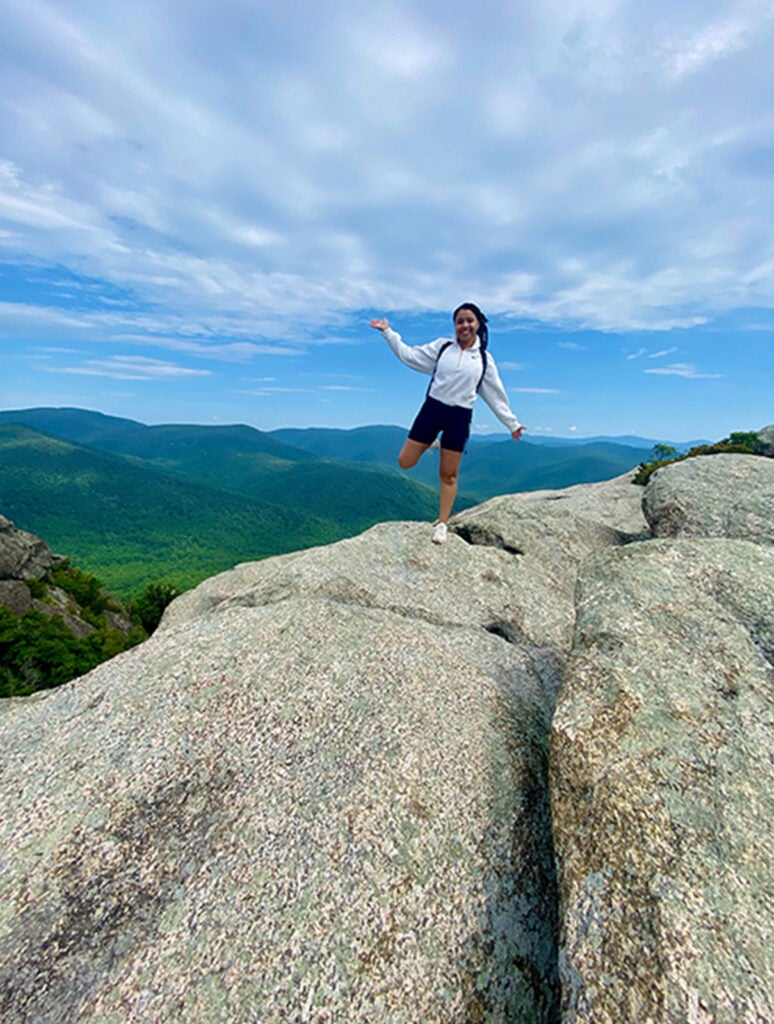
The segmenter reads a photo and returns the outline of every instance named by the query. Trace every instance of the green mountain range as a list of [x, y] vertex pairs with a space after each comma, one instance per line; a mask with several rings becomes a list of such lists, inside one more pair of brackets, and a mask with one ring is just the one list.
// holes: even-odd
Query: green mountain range
[[[642, 447], [594, 439], [586, 443], [576, 440], [549, 445], [524, 439], [516, 443], [498, 434], [493, 440], [478, 438], [467, 447], [460, 468], [460, 498], [455, 508], [482, 501], [499, 494], [538, 489], [559, 489], [579, 483], [598, 482], [624, 473], [651, 457], [651, 444]], [[271, 437], [318, 454], [369, 464], [394, 465], [406, 435], [404, 428], [392, 426], [367, 426], [348, 430], [324, 429], [283, 429], [270, 432]], [[435, 486], [438, 469], [437, 455], [431, 451], [406, 475], [411, 479]]]
[[146, 583], [163, 580], [182, 590], [238, 562], [336, 540], [342, 532], [324, 518], [172, 477], [153, 468], [52, 437], [23, 426], [0, 424], [0, 506], [3, 514], [21, 528], [44, 538], [57, 551], [65, 553], [81, 568], [97, 575], [108, 588], [126, 597], [137, 593]]
[[76, 410], [26, 410], [0, 413], [0, 511], [19, 526], [40, 536], [122, 596], [133, 596], [147, 583], [163, 580], [182, 590], [239, 562], [330, 542], [360, 532], [383, 518], [433, 519], [438, 501], [434, 491], [383, 467], [347, 465], [292, 447], [246, 427], [152, 427]]
[[[431, 451], [409, 475], [395, 469], [395, 459], [406, 435], [402, 427], [377, 426], [346, 430], [285, 430], [266, 433], [247, 426], [149, 425], [85, 410], [43, 408], [0, 411], [0, 512], [22, 528], [41, 536], [119, 595], [130, 598], [149, 582], [163, 581], [183, 590], [208, 576], [244, 561], [325, 543], [361, 532], [375, 522], [394, 519], [433, 520], [437, 511], [438, 454]], [[498, 440], [488, 443], [478, 440], [463, 456], [458, 509], [500, 493], [541, 488], [556, 488], [610, 478], [649, 458], [649, 450], [602, 442], [552, 447]]]

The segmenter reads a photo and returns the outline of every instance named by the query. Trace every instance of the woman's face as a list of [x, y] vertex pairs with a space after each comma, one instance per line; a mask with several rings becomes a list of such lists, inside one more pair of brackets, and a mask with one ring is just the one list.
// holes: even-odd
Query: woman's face
[[456, 339], [462, 347], [468, 347], [474, 343], [479, 327], [479, 322], [477, 316], [470, 310], [464, 308], [458, 311], [454, 321], [455, 329]]

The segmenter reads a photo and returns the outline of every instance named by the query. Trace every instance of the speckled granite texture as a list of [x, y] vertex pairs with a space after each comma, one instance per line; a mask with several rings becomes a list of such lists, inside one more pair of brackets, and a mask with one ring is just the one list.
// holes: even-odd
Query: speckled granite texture
[[441, 549], [431, 544], [427, 524], [386, 523], [351, 541], [242, 567], [208, 581], [170, 607], [162, 629], [148, 642], [55, 693], [8, 706], [0, 722], [4, 795], [0, 884], [1, 1014], [3, 1021], [390, 1022], [551, 1021], [557, 1019], [556, 902], [547, 783], [547, 737], [562, 664], [572, 628], [572, 596], [581, 555], [619, 539], [563, 512], [561, 544], [541, 519], [501, 510], [489, 521], [478, 509], [460, 518], [487, 530], [475, 545], [453, 533]]
[[551, 998], [540, 978], [552, 957], [544, 894], [551, 870], [546, 807], [537, 794], [545, 760], [543, 691], [529, 657], [483, 630], [442, 630], [395, 616], [295, 598], [275, 607], [229, 610], [160, 636], [57, 693], [3, 716], [3, 753], [11, 730], [19, 752], [2, 774], [13, 817], [4, 816], [2, 889], [3, 1021], [463, 1020], [487, 1012], [499, 1019], [535, 1012]]
[[760, 1024], [771, 1019], [772, 972], [767, 940], [771, 911], [771, 773], [772, 549], [746, 540], [647, 540], [639, 489], [627, 477], [603, 484], [494, 499], [455, 518], [447, 545], [434, 547], [426, 524], [388, 523], [336, 545], [240, 566], [175, 601], [154, 638], [55, 692], [0, 704], [0, 1018], [4, 1024], [212, 1024], [418, 1024]]
[[553, 722], [551, 773], [554, 833], [559, 869], [561, 936], [562, 1021], [568, 1024], [656, 1024], [766, 1024], [774, 1019], [774, 971], [771, 936], [774, 913], [774, 771], [772, 767], [772, 695], [774, 691], [774, 550], [748, 541], [716, 539], [683, 541], [653, 540], [599, 556], [580, 573], [576, 637]]
[[765, 544], [774, 544], [774, 459], [744, 454], [717, 454], [692, 458], [667, 466], [653, 474], [645, 489], [643, 507], [654, 537], [673, 537], [696, 538], [719, 537], [743, 539]]

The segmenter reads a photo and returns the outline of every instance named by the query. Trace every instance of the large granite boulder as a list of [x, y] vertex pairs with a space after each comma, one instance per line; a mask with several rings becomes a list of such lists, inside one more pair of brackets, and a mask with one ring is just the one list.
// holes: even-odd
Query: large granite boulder
[[3, 778], [0, 1015], [4, 1021], [282, 1021], [553, 1021], [557, 1005], [555, 893], [546, 779], [547, 736], [556, 682], [556, 666], [534, 649], [511, 643], [486, 625], [508, 616], [507, 563], [519, 560], [500, 549], [474, 548], [455, 536], [443, 550], [429, 545], [426, 527], [397, 525], [316, 553], [321, 570], [315, 590], [311, 568], [294, 592], [285, 575], [302, 568], [305, 559], [281, 558], [251, 575], [244, 593], [196, 604], [192, 596], [148, 642], [45, 697], [9, 704], [0, 720]]
[[455, 516], [446, 546], [431, 545], [427, 524], [387, 523], [340, 544], [238, 566], [176, 600], [153, 638], [58, 691], [0, 703], [0, 768], [4, 799], [0, 836], [0, 1018], [12, 1024], [155, 1022], [325, 1022], [586, 1024], [760, 1024], [771, 1017], [767, 924], [771, 898], [771, 665], [774, 654], [771, 548], [762, 546], [760, 516], [750, 539], [652, 540], [630, 475], [601, 484], [498, 498]]
[[[581, 484], [565, 488], [524, 492], [493, 499], [493, 502], [531, 512], [533, 516], [543, 522], [555, 516], [570, 513], [585, 522], [608, 528], [617, 535], [617, 542], [629, 542], [650, 536], [649, 527], [642, 510], [642, 489], [632, 484], [637, 472], [636, 469], [615, 478], [592, 484]], [[466, 513], [462, 513], [457, 519], [465, 518]]]
[[557, 651], [569, 650], [574, 622], [574, 592], [579, 566], [592, 554], [644, 534], [648, 530], [641, 508], [641, 489], [631, 485], [632, 473], [613, 480], [560, 491], [546, 491], [495, 498], [453, 517], [448, 544], [441, 548], [427, 544], [428, 526], [408, 523], [381, 523], [361, 535], [336, 544], [277, 557], [261, 562], [244, 564], [210, 579], [172, 603], [166, 611], [160, 629], [176, 626], [218, 607], [269, 604], [294, 596], [313, 595], [344, 603], [381, 608], [436, 622], [476, 625], [517, 642]]
[[771, 950], [774, 778], [771, 759], [774, 644], [774, 549], [739, 540], [671, 541], [657, 540], [601, 554], [580, 573], [576, 638], [554, 717], [551, 751], [552, 808], [560, 887], [562, 1019], [567, 1024], [620, 1024], [624, 1022], [759, 1024], [774, 1019]]
[[7, 899], [0, 903], [4, 1020], [276, 1021], [552, 1022], [557, 1015], [556, 902], [547, 781], [547, 737], [562, 665], [572, 636], [574, 582], [583, 559], [626, 536], [608, 522], [614, 490], [629, 528], [640, 496], [628, 481], [595, 486], [581, 517], [557, 494], [495, 502], [460, 515], [445, 547], [430, 545], [427, 525], [389, 522], [341, 543], [238, 567], [206, 582], [168, 607], [161, 629], [147, 643], [38, 701], [10, 704], [0, 724], [6, 800], [2, 841]]
[[19, 616], [32, 609], [33, 603], [30, 588], [22, 580], [0, 579], [0, 607], [7, 607], [14, 615]]
[[653, 474], [645, 488], [643, 503], [644, 512], [655, 537], [723, 537], [746, 539], [761, 543], [774, 543], [774, 460], [752, 455], [716, 454], [690, 458], [664, 467]]
[[41, 579], [54, 564], [56, 559], [51, 550], [39, 537], [19, 529], [8, 519], [0, 515], [0, 580], [8, 580]]
[[756, 454], [767, 457], [774, 458], [774, 425], [768, 425], [760, 430], [757, 435], [758, 441], [756, 450]]

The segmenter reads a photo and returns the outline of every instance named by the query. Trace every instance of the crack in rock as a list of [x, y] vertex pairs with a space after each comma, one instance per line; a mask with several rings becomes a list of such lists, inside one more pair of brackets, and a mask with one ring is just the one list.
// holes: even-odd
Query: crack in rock
[[526, 553], [520, 549], [506, 543], [501, 536], [492, 533], [473, 524], [460, 524], [452, 527], [452, 531], [468, 544], [492, 547], [498, 549], [503, 550], [512, 555], [522, 556]]
[[503, 620], [498, 620], [484, 627], [487, 632], [503, 639], [507, 642], [513, 644], [520, 644], [524, 639], [523, 633], [515, 627], [513, 623]]

